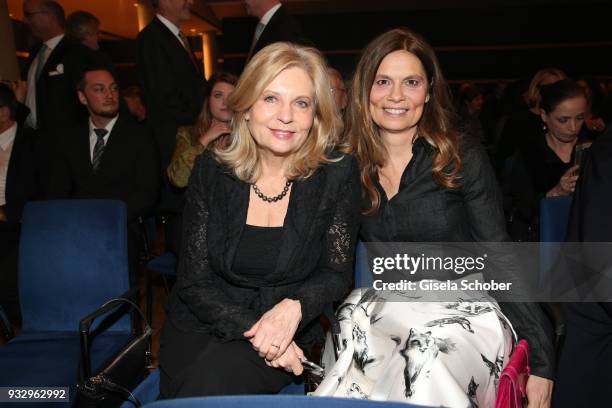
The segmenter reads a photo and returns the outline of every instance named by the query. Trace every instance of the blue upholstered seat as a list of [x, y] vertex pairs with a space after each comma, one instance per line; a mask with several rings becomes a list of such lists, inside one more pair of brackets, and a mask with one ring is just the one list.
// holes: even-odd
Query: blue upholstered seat
[[[127, 221], [125, 204], [119, 201], [97, 200], [59, 200], [28, 203], [24, 212], [19, 255], [19, 289], [23, 323], [21, 333], [0, 349], [0, 386], [71, 386], [71, 399], [74, 395], [78, 381], [81, 352], [79, 333], [79, 321], [111, 299], [119, 297], [129, 290], [127, 247]], [[97, 319], [91, 328], [90, 355], [91, 366], [94, 372], [119, 351], [132, 337], [132, 324], [130, 316]]]

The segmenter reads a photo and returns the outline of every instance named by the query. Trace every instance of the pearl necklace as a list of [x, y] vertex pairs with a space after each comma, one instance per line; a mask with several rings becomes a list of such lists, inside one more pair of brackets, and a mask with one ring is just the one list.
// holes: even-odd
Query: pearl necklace
[[251, 187], [252, 186], [255, 193], [260, 199], [266, 202], [271, 203], [279, 201], [283, 199], [287, 194], [292, 183], [293, 182], [289, 179], [286, 183], [286, 184], [281, 193], [273, 197], [269, 197], [263, 194], [260, 190], [255, 183], [251, 183]]

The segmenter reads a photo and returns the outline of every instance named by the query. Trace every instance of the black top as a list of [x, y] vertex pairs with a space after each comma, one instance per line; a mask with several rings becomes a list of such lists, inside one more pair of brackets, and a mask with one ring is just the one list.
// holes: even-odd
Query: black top
[[[362, 241], [405, 242], [499, 242], [510, 241], [505, 229], [500, 191], [488, 158], [482, 145], [465, 141], [460, 146], [461, 168], [458, 181], [459, 187], [455, 189], [444, 188], [437, 184], [432, 172], [434, 148], [422, 138], [418, 138], [413, 145], [413, 157], [402, 174], [398, 193], [389, 201], [379, 182], [374, 182], [381, 195], [380, 209], [372, 216], [363, 216], [360, 234]], [[530, 362], [534, 374], [552, 379], [554, 367], [554, 355], [551, 341], [543, 329], [546, 318], [537, 304], [525, 303], [499, 303], [502, 310], [512, 323], [519, 336], [528, 340], [531, 349]]]
[[236, 274], [247, 277], [254, 282], [264, 282], [266, 275], [274, 271], [280, 251], [280, 245], [282, 241], [283, 227], [263, 227], [250, 225], [246, 224], [244, 230], [237, 248], [233, 268]]
[[532, 112], [526, 105], [522, 105], [519, 109], [509, 115], [503, 128], [500, 138], [500, 144], [496, 153], [496, 163], [500, 170], [504, 169], [506, 164], [506, 160], [514, 154], [518, 148], [524, 145], [530, 145], [531, 141], [539, 137], [542, 133], [542, 122], [540, 116]]
[[211, 333], [223, 341], [244, 339], [243, 332], [247, 330], [268, 310], [285, 298], [300, 300], [302, 316], [295, 338], [297, 344], [310, 344], [321, 334], [317, 319], [326, 304], [342, 299], [349, 289], [353, 273], [353, 257], [359, 219], [359, 176], [355, 158], [333, 154], [334, 161], [320, 166], [310, 178], [294, 180], [283, 227], [277, 261], [273, 270], [256, 280], [238, 273], [235, 264], [240, 239], [245, 229], [249, 200], [250, 184], [238, 179], [230, 169], [217, 161], [210, 152], [205, 152], [195, 163], [188, 188], [184, 213], [183, 245], [180, 260], [177, 281], [169, 297], [167, 308], [168, 317], [178, 329]]
[[[512, 220], [510, 232], [514, 241], [539, 241], [539, 207], [541, 199], [557, 184], [562, 176], [574, 164], [574, 151], [569, 162], [563, 162], [555, 152], [549, 147], [544, 134], [540, 133], [530, 143], [526, 143], [520, 147], [512, 158], [507, 168], [508, 172], [504, 177], [505, 206]], [[582, 131], [577, 142], [581, 143], [586, 139]]]

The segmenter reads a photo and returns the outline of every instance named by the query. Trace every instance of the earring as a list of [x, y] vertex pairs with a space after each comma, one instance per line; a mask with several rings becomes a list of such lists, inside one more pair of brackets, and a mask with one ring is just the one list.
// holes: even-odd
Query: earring
[[428, 103], [430, 99], [430, 94], [427, 94], [426, 96], [425, 103]]
[[548, 128], [545, 122], [542, 122], [541, 125], [543, 131], [545, 132], [549, 129]]

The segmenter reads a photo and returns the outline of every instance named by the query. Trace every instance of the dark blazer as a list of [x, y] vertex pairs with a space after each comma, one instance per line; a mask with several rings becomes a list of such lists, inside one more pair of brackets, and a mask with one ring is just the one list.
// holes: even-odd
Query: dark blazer
[[[64, 37], [56, 46], [48, 57], [41, 73], [36, 83], [36, 107], [38, 128], [45, 132], [54, 131], [68, 127], [87, 117], [87, 111], [79, 101], [77, 96], [76, 85], [80, 75], [86, 66], [94, 64], [102, 64], [103, 60], [100, 54], [79, 43]], [[38, 43], [31, 49], [24, 77], [27, 78], [27, 73], [31, 64], [37, 55], [43, 43]], [[62, 67], [64, 73], [59, 73], [58, 66]]]
[[[583, 302], [581, 303], [563, 303], [567, 325], [566, 337], [559, 362], [558, 378], [553, 395], [554, 407], [597, 406], [609, 405], [609, 385], [612, 381], [612, 373], [609, 369], [612, 365], [612, 303], [596, 302]], [[596, 139], [589, 150], [582, 167], [573, 200], [567, 238], [567, 242], [612, 242], [612, 217], [610, 210], [612, 199], [612, 131], [609, 127], [607, 132]], [[586, 268], [574, 267], [569, 270], [576, 287], [590, 281], [594, 285], [604, 281], [604, 277], [610, 279], [610, 257], [601, 256], [601, 251], [585, 244], [583, 255], [601, 276], [596, 277]]]
[[201, 109], [204, 97], [204, 86], [205, 82], [201, 71], [192, 61], [184, 48], [179, 41], [158, 18], [154, 18], [149, 25], [140, 32], [137, 38], [137, 70], [149, 121], [154, 130], [160, 153], [161, 164], [164, 169], [169, 164], [175, 145], [177, 129], [180, 126], [193, 124]]
[[5, 211], [7, 216], [8, 222], [11, 226], [18, 226], [21, 220], [21, 217], [25, 203], [36, 196], [38, 191], [37, 165], [34, 148], [35, 144], [34, 135], [34, 131], [18, 125], [14, 141], [8, 168], [5, 191], [6, 201]]
[[49, 198], [84, 198], [117, 199], [126, 202], [128, 210], [128, 219], [133, 220], [138, 217], [148, 215], [156, 205], [159, 185], [157, 153], [151, 138], [144, 128], [127, 115], [121, 113], [109, 136], [98, 170], [94, 174], [91, 160], [88, 122], [86, 121], [66, 131], [61, 140], [52, 173]]
[[276, 42], [291, 42], [300, 44], [304, 44], [306, 41], [299, 22], [291, 15], [286, 12], [285, 8], [281, 6], [272, 17], [264, 29], [257, 41], [251, 54], [248, 56], [247, 61], [260, 50], [266, 46]]
[[295, 339], [299, 344], [310, 344], [317, 336], [318, 317], [327, 303], [341, 299], [347, 292], [352, 278], [354, 245], [358, 228], [360, 187], [356, 162], [351, 156], [345, 156], [338, 162], [322, 165], [310, 178], [294, 182], [284, 223], [281, 249], [275, 270], [265, 276], [265, 284], [255, 284], [246, 277], [236, 274], [231, 267], [246, 220], [249, 198], [250, 185], [240, 180], [225, 166], [218, 163], [209, 152], [205, 152], [196, 162], [191, 176], [184, 215], [183, 245], [177, 281], [168, 301], [168, 316], [177, 328], [210, 333], [223, 340], [244, 339], [243, 334], [267, 311], [284, 298], [298, 299], [301, 303], [302, 317]]

